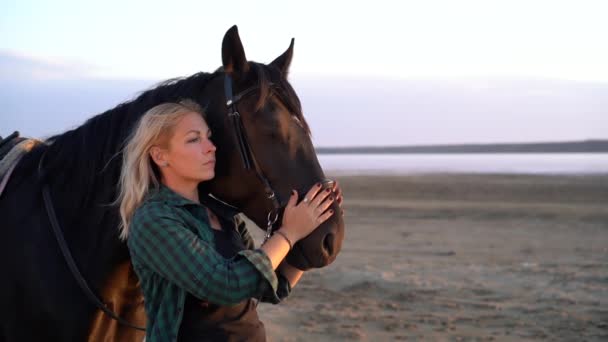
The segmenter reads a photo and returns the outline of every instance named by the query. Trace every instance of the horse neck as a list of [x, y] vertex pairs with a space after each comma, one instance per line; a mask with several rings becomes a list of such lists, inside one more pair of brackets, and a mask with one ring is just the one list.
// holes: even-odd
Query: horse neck
[[[49, 187], [52, 204], [61, 229], [73, 256], [80, 266], [81, 270], [92, 286], [98, 285], [103, 275], [116, 260], [123, 260], [129, 255], [125, 246], [121, 247], [118, 238], [118, 219], [117, 210], [110, 205], [115, 195], [116, 182], [120, 169], [121, 158], [111, 158], [120, 148], [122, 142], [135, 118], [122, 111], [117, 109], [99, 115], [89, 120], [80, 127], [49, 139], [46, 145], [41, 145], [23, 158], [18, 175], [23, 177], [21, 181], [27, 184], [36, 184], [41, 181], [40, 185]], [[44, 226], [50, 230], [48, 215], [41, 202]], [[40, 192], [36, 192], [37, 201], [43, 201]]]

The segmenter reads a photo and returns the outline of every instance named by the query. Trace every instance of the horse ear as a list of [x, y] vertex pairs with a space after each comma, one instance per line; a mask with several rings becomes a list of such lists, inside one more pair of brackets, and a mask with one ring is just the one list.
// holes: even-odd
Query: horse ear
[[291, 61], [293, 56], [294, 38], [292, 38], [291, 41], [289, 48], [281, 55], [269, 64], [275, 66], [281, 71], [281, 75], [287, 76], [289, 67], [290, 67]]
[[240, 39], [237, 26], [233, 25], [226, 33], [223, 39], [222, 46], [222, 59], [224, 71], [231, 74], [236, 79], [238, 79], [239, 75], [246, 73], [249, 69], [243, 46]]

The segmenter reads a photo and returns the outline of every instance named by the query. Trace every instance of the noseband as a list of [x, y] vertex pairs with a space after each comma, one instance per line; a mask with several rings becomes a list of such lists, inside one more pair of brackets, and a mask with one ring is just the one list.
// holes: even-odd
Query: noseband
[[[226, 105], [228, 108], [228, 116], [233, 126], [236, 142], [245, 170], [254, 170], [258, 178], [263, 184], [266, 197], [272, 202], [273, 209], [268, 212], [266, 231], [264, 241], [270, 238], [274, 226], [278, 219], [280, 211], [284, 206], [281, 202], [276, 193], [265, 176], [257, 161], [249, 143], [242, 119], [237, 107], [237, 102], [246, 96], [252, 93], [260, 87], [258, 86], [252, 86], [233, 96], [233, 82], [232, 78], [229, 74], [225, 74], [224, 82], [224, 86], [226, 101]], [[271, 87], [274, 84], [270, 83]]]

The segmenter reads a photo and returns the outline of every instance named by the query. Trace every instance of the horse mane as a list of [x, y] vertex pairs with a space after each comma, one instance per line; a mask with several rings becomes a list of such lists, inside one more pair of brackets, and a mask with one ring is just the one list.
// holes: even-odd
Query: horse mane
[[[138, 120], [147, 110], [158, 104], [166, 102], [176, 102], [184, 98], [200, 99], [200, 95], [208, 83], [215, 77], [224, 73], [221, 68], [212, 73], [200, 72], [187, 77], [174, 78], [163, 81], [140, 93], [133, 99], [120, 104], [87, 120], [80, 126], [47, 139], [45, 144], [39, 146], [22, 160], [22, 165], [33, 171], [39, 168], [44, 178], [53, 180], [56, 185], [74, 189], [90, 189], [86, 192], [90, 198], [81, 199], [83, 204], [102, 195], [93, 191], [95, 184], [103, 185], [105, 194], [115, 196], [117, 182], [110, 184], [103, 183], [107, 175], [113, 179], [118, 179], [122, 162], [120, 157], [122, 148]], [[300, 122], [310, 136], [310, 129], [304, 118], [300, 102], [294, 90], [278, 69], [250, 61], [252, 69], [251, 77], [257, 78], [259, 89], [259, 96], [256, 106], [256, 111], [263, 107], [272, 93], [276, 94]], [[78, 172], [65, 172], [65, 170], [74, 170]], [[40, 158], [44, 159], [39, 163]]]
[[[201, 72], [188, 77], [174, 78], [161, 82], [140, 93], [133, 99], [122, 103], [104, 112], [90, 118], [78, 127], [51, 137], [46, 140], [44, 145], [39, 146], [36, 150], [24, 157], [22, 164], [32, 170], [40, 170], [44, 178], [73, 189], [76, 185], [80, 189], [91, 189], [96, 182], [103, 182], [103, 174], [107, 174], [118, 179], [122, 162], [120, 155], [123, 145], [140, 117], [149, 109], [162, 102], [176, 102], [183, 98], [196, 97], [216, 74]], [[113, 195], [116, 183], [104, 185], [112, 190]], [[78, 172], [65, 172], [72, 169]], [[39, 165], [40, 158], [44, 158]]]

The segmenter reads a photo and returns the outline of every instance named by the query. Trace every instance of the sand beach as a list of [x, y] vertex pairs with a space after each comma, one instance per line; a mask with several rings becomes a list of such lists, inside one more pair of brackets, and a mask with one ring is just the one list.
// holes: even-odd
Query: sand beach
[[393, 340], [446, 341], [526, 341], [530, 340], [593, 341], [608, 340], [608, 175], [566, 175], [435, 174], [398, 176], [335, 176], [344, 189], [347, 230], [342, 251], [337, 260], [328, 267], [307, 272], [290, 297], [279, 305], [261, 304], [258, 308], [270, 341], [389, 341]]

